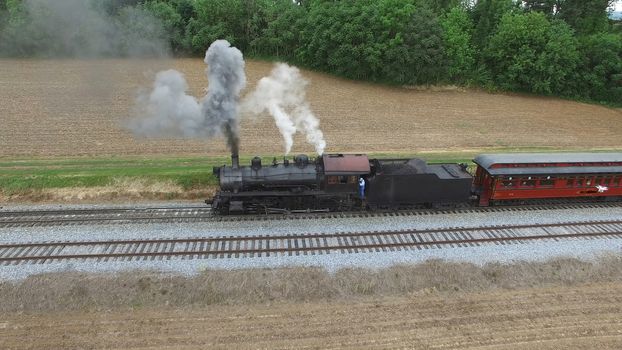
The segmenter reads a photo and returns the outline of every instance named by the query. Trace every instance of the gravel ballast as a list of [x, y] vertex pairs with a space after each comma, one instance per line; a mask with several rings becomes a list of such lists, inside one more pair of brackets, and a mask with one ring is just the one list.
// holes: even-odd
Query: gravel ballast
[[[88, 225], [37, 227], [0, 228], [0, 243], [9, 243], [43, 241], [168, 238], [230, 236], [249, 235], [271, 235], [360, 231], [417, 229], [534, 224], [622, 219], [622, 207], [590, 209], [569, 209], [447, 214], [402, 217], [386, 217], [251, 221], [115, 225]], [[154, 269], [189, 274], [210, 268], [234, 269], [253, 267], [312, 266], [326, 267], [329, 271], [351, 266], [377, 268], [403, 263], [416, 263], [431, 259], [443, 259], [453, 261], [464, 261], [480, 264], [496, 261], [509, 262], [518, 260], [539, 261], [561, 256], [590, 259], [605, 253], [622, 254], [622, 239], [572, 239], [557, 241], [518, 242], [510, 244], [493, 243], [472, 247], [445, 246], [441, 248], [419, 249], [388, 252], [343, 254], [336, 252], [318, 255], [280, 256], [244, 258], [194, 259], [170, 258], [161, 260], [96, 262], [92, 261], [78, 262], [74, 261], [50, 263], [0, 266], [0, 279], [20, 279], [32, 274], [56, 271], [76, 270], [88, 272], [115, 271], [134, 269]]]

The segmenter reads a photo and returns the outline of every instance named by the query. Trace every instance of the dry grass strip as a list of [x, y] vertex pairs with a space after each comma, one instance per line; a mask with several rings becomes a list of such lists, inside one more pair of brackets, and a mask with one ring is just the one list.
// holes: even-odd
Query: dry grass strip
[[594, 261], [583, 261], [571, 258], [560, 258], [544, 262], [518, 262], [511, 264], [492, 263], [480, 266], [469, 263], [460, 263], [432, 260], [416, 265], [403, 265], [377, 270], [357, 268], [342, 269], [334, 273], [318, 268], [249, 269], [228, 271], [224, 270], [207, 270], [195, 276], [184, 276], [145, 271], [136, 271], [113, 274], [89, 274], [73, 272], [52, 273], [33, 276], [17, 282], [5, 281], [0, 283], [0, 312], [92, 310], [103, 310], [167, 306], [178, 307], [194, 307], [218, 304], [229, 305], [241, 305], [276, 302], [336, 301], [362, 297], [377, 297], [459, 293], [555, 286], [573, 286], [590, 283], [622, 282], [622, 256], [611, 255], [602, 257]]

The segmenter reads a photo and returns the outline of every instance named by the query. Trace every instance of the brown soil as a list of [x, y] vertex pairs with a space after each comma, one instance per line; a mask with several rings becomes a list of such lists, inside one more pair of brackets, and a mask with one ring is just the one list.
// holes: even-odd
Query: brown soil
[[51, 273], [32, 276], [20, 281], [0, 281], [0, 349], [139, 348], [144, 349], [255, 348], [470, 348], [485, 347], [494, 349], [619, 348], [622, 344], [622, 256], [608, 255], [592, 261], [563, 258], [542, 262], [491, 263], [483, 266], [435, 260], [416, 265], [406, 265], [376, 270], [346, 268], [332, 273], [316, 268], [247, 269], [239, 270], [207, 270], [193, 277], [145, 271], [131, 271], [115, 274], [89, 274], [74, 272]]
[[[430, 150], [452, 150], [488, 147], [555, 147], [584, 149], [622, 147], [622, 110], [551, 98], [498, 94], [457, 89], [413, 89], [381, 86], [345, 80], [304, 70], [303, 75], [311, 81], [308, 95], [312, 108], [319, 117], [327, 140], [329, 152], [412, 152]], [[120, 126], [130, 115], [137, 88], [150, 86], [154, 72], [171, 66], [185, 73], [194, 95], [202, 95], [206, 82], [203, 62], [199, 59], [180, 59], [173, 61], [89, 60], [2, 60], [0, 74], [0, 157], [163, 154], [168, 155], [195, 154], [227, 154], [223, 140], [206, 142], [195, 140], [136, 139]], [[282, 152], [281, 139], [271, 118], [245, 120], [242, 124], [242, 152], [246, 154], [273, 154]], [[247, 65], [249, 88], [270, 71], [272, 63], [249, 61]], [[313, 151], [299, 135], [293, 152]]]
[[622, 347], [622, 283], [609, 284], [524, 289], [516, 291], [495, 291], [483, 293], [461, 293], [452, 295], [416, 294], [403, 297], [366, 298], [344, 302], [275, 303], [246, 306], [215, 306], [186, 309], [173, 308], [99, 312], [66, 312], [46, 314], [27, 314], [7, 313], [0, 316], [0, 349], [63, 349], [86, 348], [127, 349], [203, 349], [208, 348], [239, 349], [312, 348], [384, 349], [389, 348], [436, 349], [469, 348], [504, 349], [618, 349]]

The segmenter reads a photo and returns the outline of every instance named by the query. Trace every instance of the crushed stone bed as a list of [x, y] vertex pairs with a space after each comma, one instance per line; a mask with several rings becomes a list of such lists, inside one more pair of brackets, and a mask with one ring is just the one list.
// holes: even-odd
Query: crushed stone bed
[[[49, 241], [204, 237], [251, 235], [272, 235], [387, 230], [423, 229], [504, 225], [537, 224], [580, 221], [613, 220], [622, 219], [622, 207], [614, 208], [546, 210], [525, 212], [468, 213], [402, 217], [342, 218], [292, 221], [274, 220], [259, 221], [116, 225], [86, 225], [51, 227], [24, 227], [0, 229], [0, 243]], [[345, 267], [381, 268], [397, 264], [408, 264], [422, 262], [429, 259], [441, 259], [482, 264], [495, 261], [508, 262], [519, 260], [529, 260], [540, 261], [562, 256], [591, 259], [605, 253], [622, 254], [622, 239], [606, 238], [582, 239], [578, 238], [556, 241], [518, 242], [507, 244], [494, 243], [463, 247], [450, 247], [370, 253], [337, 253], [311, 255], [208, 259], [166, 258], [159, 260], [102, 262], [91, 261], [77, 262], [73, 261], [0, 267], [0, 279], [20, 279], [36, 273], [73, 270], [89, 272], [117, 271], [139, 269], [154, 269], [192, 275], [204, 269], [234, 269], [255, 267], [320, 266], [332, 271]]]

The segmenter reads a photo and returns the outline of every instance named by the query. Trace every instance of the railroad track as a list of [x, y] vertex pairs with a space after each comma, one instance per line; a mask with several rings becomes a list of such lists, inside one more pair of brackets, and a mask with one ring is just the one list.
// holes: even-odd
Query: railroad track
[[379, 252], [456, 247], [465, 247], [486, 244], [501, 244], [524, 243], [541, 240], [593, 239], [599, 238], [622, 239], [622, 220], [535, 225], [522, 225], [418, 230], [304, 234], [298, 235], [201, 237], [176, 239], [119, 240], [89, 241], [41, 242], [0, 244], [0, 265], [39, 264], [61, 261], [80, 260], [111, 261], [158, 260], [176, 258], [189, 259], [240, 258], [348, 253]]
[[107, 208], [85, 209], [6, 211], [0, 211], [0, 228], [7, 227], [32, 227], [97, 224], [181, 223], [196, 222], [266, 221], [271, 220], [298, 220], [344, 218], [377, 217], [401, 217], [467, 213], [484, 213], [562, 209], [588, 209], [622, 207], [622, 202], [589, 202], [587, 203], [564, 203], [558, 204], [552, 203], [517, 206], [482, 207], [466, 207], [446, 209], [421, 209], [369, 212], [317, 213], [276, 214], [262, 215], [224, 216], [213, 215], [210, 206], [203, 205], [199, 206], [135, 208]]
[[0, 211], [0, 227], [60, 226], [65, 225], [94, 224], [114, 224], [137, 223], [168, 222], [188, 222], [203, 221], [212, 217], [211, 208], [201, 204], [200, 206], [166, 207], [124, 208], [67, 209], [63, 210], [36, 210], [14, 211]]

